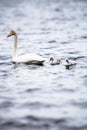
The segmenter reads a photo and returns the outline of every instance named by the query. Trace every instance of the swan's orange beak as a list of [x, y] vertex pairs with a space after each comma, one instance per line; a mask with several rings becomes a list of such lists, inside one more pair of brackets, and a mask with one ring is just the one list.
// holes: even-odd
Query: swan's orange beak
[[7, 36], [8, 37], [10, 37], [12, 35], [10, 31]]

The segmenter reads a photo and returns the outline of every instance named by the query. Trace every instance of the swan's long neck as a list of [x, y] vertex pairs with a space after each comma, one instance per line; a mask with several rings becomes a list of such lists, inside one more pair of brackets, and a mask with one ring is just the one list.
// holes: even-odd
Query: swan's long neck
[[13, 57], [16, 57], [17, 55], [17, 34], [15, 34], [14, 37], [14, 46]]

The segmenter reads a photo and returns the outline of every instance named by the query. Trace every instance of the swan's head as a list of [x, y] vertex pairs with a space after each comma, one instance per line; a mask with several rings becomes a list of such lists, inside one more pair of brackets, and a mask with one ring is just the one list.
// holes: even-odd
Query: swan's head
[[12, 30], [8, 33], [7, 37], [9, 37], [15, 35], [16, 35], [16, 31]]

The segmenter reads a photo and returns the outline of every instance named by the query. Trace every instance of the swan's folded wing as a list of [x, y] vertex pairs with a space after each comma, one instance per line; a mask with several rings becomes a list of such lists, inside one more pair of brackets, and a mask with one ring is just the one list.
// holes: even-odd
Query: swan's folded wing
[[44, 58], [38, 55], [31, 53], [32, 54], [28, 54], [19, 56], [13, 57], [13, 61], [19, 63], [38, 63], [41, 62], [39, 63], [43, 62], [42, 63], [46, 60]]

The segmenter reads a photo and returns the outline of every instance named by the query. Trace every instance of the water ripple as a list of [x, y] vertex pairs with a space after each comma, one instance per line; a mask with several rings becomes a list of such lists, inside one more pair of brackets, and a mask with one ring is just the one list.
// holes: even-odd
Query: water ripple
[[[15, 1], [7, 0], [0, 1], [0, 63], [0, 130], [87, 130], [87, 94], [87, 46], [87, 1], [76, 0], [59, 0], [61, 1], [53, 0], [34, 0], [36, 1], [28, 0], [13, 0]], [[11, 29], [16, 29], [18, 36], [18, 55], [28, 53], [35, 53], [40, 55], [47, 59], [43, 66], [39, 66], [24, 64], [13, 64], [12, 60], [13, 48], [13, 37], [8, 39], [6, 37], [8, 33]], [[70, 60], [77, 62], [77, 65], [70, 69], [66, 70], [64, 64], [54, 66], [50, 65], [49, 58], [52, 57], [56, 60], [61, 59], [62, 63], [65, 63], [66, 57]]]

